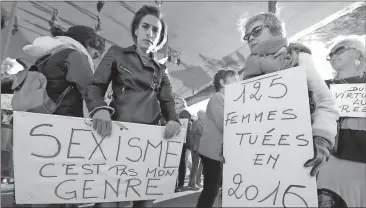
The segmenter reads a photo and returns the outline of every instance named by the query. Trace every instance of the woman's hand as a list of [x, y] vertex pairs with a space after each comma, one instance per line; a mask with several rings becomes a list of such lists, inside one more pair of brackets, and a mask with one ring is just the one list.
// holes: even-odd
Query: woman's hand
[[310, 174], [311, 176], [315, 176], [318, 174], [320, 167], [326, 163], [328, 161], [330, 153], [329, 151], [330, 147], [330, 145], [328, 141], [321, 137], [315, 137], [314, 140], [314, 157], [306, 162], [304, 165], [306, 167], [312, 167]]
[[181, 126], [177, 121], [171, 120], [166, 124], [165, 130], [164, 137], [164, 138], [169, 139], [176, 135], [178, 135], [180, 132]]
[[306, 46], [300, 43], [296, 43], [296, 42], [294, 43], [290, 43], [288, 47], [287, 48], [285, 47], [280, 48], [276, 53], [275, 55], [274, 53], [274, 57], [278, 57], [279, 55], [288, 53], [288, 51], [294, 50], [306, 53], [311, 54], [311, 50]]
[[279, 49], [276, 53], [275, 55], [274, 53], [274, 57], [277, 57], [282, 54], [286, 54], [287, 52], [287, 51], [286, 47], [283, 47]]
[[110, 136], [112, 131], [112, 123], [111, 116], [108, 110], [104, 109], [100, 109], [96, 111], [93, 116], [93, 129], [103, 138], [107, 136]]

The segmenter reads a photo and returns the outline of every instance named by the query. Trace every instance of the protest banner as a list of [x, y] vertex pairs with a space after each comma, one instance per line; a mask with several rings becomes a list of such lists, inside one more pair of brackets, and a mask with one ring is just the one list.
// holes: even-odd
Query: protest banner
[[305, 68], [297, 67], [274, 73], [267, 74], [229, 85], [225, 87], [224, 141], [224, 156], [225, 160], [223, 177], [223, 207], [318, 207], [317, 197], [316, 178], [310, 176], [310, 168], [305, 168], [304, 163], [313, 157], [313, 144], [308, 93]]
[[[54, 204], [87, 203], [156, 199], [162, 195], [174, 193], [183, 142], [186, 133], [187, 119], [182, 124], [181, 134], [168, 140], [163, 138], [165, 127], [159, 126], [113, 122], [111, 137], [102, 138], [81, 118], [19, 112], [14, 112], [14, 133], [15, 195], [17, 204]], [[123, 124], [129, 130], [123, 130], [119, 124]]]
[[1, 109], [10, 110], [12, 110], [12, 106], [11, 102], [12, 100], [13, 94], [1, 94]]
[[366, 85], [365, 83], [362, 83], [358, 84], [334, 84], [330, 85], [330, 89], [336, 99], [336, 104], [341, 116], [344, 117], [357, 117], [366, 118]]

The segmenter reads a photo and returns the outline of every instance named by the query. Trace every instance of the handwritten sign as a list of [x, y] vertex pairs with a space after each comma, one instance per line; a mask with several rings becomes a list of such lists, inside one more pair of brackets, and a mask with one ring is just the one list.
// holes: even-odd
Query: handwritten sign
[[337, 106], [340, 112], [340, 116], [345, 117], [360, 117], [365, 118], [366, 116], [366, 84], [364, 83], [362, 84], [334, 84], [330, 85], [330, 89], [336, 98]]
[[313, 157], [313, 145], [308, 93], [305, 68], [297, 67], [275, 73], [267, 74], [261, 76], [235, 83], [225, 87], [224, 148], [224, 158], [225, 156], [223, 187], [223, 207], [318, 207], [317, 196], [316, 179], [310, 176], [310, 168], [304, 168], [305, 162]]
[[163, 138], [165, 128], [158, 126], [123, 123], [129, 130], [122, 130], [118, 122], [113, 122], [111, 137], [102, 138], [85, 123], [84, 119], [78, 118], [20, 112], [14, 112], [14, 150], [16, 203], [23, 204], [88, 203], [155, 199], [160, 196], [174, 193], [175, 186], [182, 148], [182, 141], [185, 136], [187, 126], [183, 126], [180, 134], [168, 140]]
[[1, 94], [1, 109], [10, 110], [12, 110], [12, 106], [11, 102], [12, 100], [13, 94]]

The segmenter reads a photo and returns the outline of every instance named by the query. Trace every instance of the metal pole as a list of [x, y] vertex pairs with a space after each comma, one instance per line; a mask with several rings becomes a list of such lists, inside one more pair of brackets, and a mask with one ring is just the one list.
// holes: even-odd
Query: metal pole
[[273, 13], [276, 14], [277, 14], [277, 1], [268, 1], [268, 11]]
[[2, 51], [2, 61], [6, 58], [7, 52], [9, 46], [12, 33], [16, 16], [16, 11], [18, 3], [17, 1], [13, 3], [11, 11], [9, 18], [9, 24], [4, 29], [4, 31], [2, 31], [6, 36], [5, 42], [5, 46]]

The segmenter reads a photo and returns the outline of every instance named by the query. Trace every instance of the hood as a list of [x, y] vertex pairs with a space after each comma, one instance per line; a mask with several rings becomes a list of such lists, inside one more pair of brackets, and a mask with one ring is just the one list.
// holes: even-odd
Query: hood
[[31, 45], [27, 45], [23, 47], [23, 51], [28, 55], [32, 56], [38, 59], [55, 51], [59, 50], [63, 48], [72, 48], [78, 51], [87, 57], [90, 67], [94, 74], [95, 69], [93, 60], [92, 58], [85, 47], [77, 41], [69, 37], [63, 36], [52, 37], [46, 36], [42, 36], [44, 37], [39, 37], [35, 39]]

